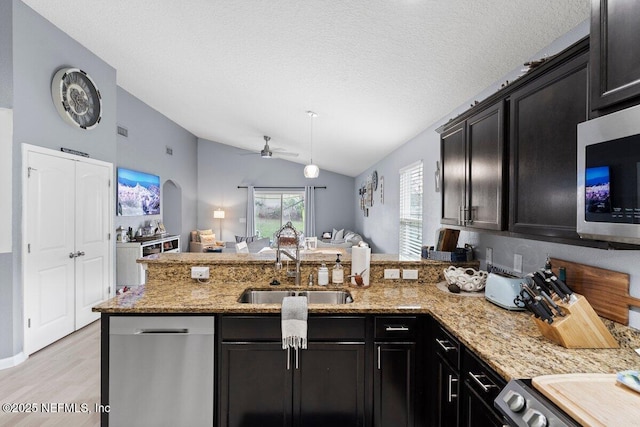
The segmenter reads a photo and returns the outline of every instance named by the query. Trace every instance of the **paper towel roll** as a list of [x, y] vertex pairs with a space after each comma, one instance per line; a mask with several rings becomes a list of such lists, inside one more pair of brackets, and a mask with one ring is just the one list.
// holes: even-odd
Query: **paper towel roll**
[[[367, 247], [353, 246], [351, 254], [351, 275], [362, 273], [364, 270], [364, 274], [362, 274], [363, 282], [364, 286], [369, 286], [371, 249], [372, 248]], [[351, 279], [351, 283], [355, 285], [356, 284], [354, 276]]]

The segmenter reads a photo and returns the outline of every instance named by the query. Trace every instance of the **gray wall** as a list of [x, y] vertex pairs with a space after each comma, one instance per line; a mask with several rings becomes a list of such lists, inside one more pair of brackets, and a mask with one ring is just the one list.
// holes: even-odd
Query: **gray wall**
[[0, 108], [11, 108], [13, 104], [13, 52], [13, 38], [12, 34], [13, 28], [13, 0], [0, 0]]
[[[12, 209], [13, 253], [0, 255], [0, 360], [12, 357], [22, 351], [23, 337], [23, 306], [21, 265], [22, 231], [22, 144], [27, 143], [57, 150], [64, 147], [86, 152], [93, 158], [158, 174], [164, 181], [170, 179], [181, 186], [183, 198], [183, 230], [185, 234], [196, 225], [196, 162], [197, 142], [195, 137], [126, 92], [117, 88], [115, 69], [47, 21], [19, 0], [0, 0], [0, 106], [14, 108], [13, 173], [13, 196], [8, 208]], [[79, 67], [90, 74], [100, 89], [103, 101], [103, 114], [101, 123], [94, 129], [87, 131], [75, 128], [65, 123], [59, 116], [51, 100], [51, 80], [56, 70], [65, 66]], [[116, 140], [116, 121], [129, 128], [130, 138], [125, 141]], [[173, 146], [174, 156], [164, 156], [165, 145]], [[131, 217], [127, 219], [140, 222], [141, 218]], [[121, 218], [115, 217], [116, 226]]]
[[[2, 253], [0, 257], [0, 360], [18, 353], [14, 349], [15, 326], [14, 317], [14, 298], [15, 290], [13, 285], [14, 281], [13, 253]], [[13, 23], [13, 0], [0, 0], [0, 108], [13, 108], [13, 37], [12, 33]], [[8, 200], [8, 206], [2, 208], [12, 208], [13, 200]], [[14, 242], [17, 237], [14, 231], [12, 234]], [[0, 155], [7, 155], [7, 153], [0, 153]], [[15, 192], [13, 192], [13, 198], [15, 198]]]
[[[117, 135], [117, 166], [160, 175], [161, 185], [171, 179], [182, 191], [182, 225], [180, 230], [167, 230], [173, 233], [179, 233], [182, 238], [181, 243], [184, 251], [188, 250], [188, 233], [196, 227], [197, 179], [196, 165], [197, 147], [197, 137], [176, 124], [123, 89], [118, 87], [117, 92], [117, 124], [128, 129], [128, 137]], [[116, 217], [114, 226], [131, 227], [136, 229], [151, 219], [162, 220], [162, 215], [151, 216]], [[161, 213], [165, 213], [165, 198], [161, 196]], [[167, 145], [173, 149], [173, 155], [165, 154]]]
[[[493, 85], [482, 92], [471, 97], [459, 107], [437, 122], [356, 178], [356, 187], [366, 180], [367, 176], [374, 170], [378, 171], [379, 176], [385, 175], [385, 204], [372, 206], [368, 219], [356, 214], [356, 227], [362, 230], [377, 252], [398, 253], [398, 196], [399, 190], [398, 169], [418, 159], [424, 159], [424, 194], [423, 241], [425, 245], [433, 245], [435, 241], [435, 232], [440, 226], [441, 194], [434, 191], [434, 175], [437, 161], [440, 156], [440, 139], [435, 129], [453, 117], [465, 111], [474, 100], [482, 100], [496, 91], [505, 80], [513, 81], [520, 73], [522, 66], [515, 64], [514, 70], [496, 81]], [[543, 266], [547, 253], [553, 257], [623, 272], [630, 273], [632, 295], [640, 296], [640, 266], [638, 262], [640, 251], [610, 251], [494, 235], [489, 233], [461, 232], [459, 243], [471, 243], [475, 248], [476, 257], [481, 260], [481, 267], [485, 267], [485, 255], [487, 246], [493, 249], [493, 264], [513, 271], [513, 253], [523, 254], [523, 272], [530, 272]], [[535, 59], [558, 52], [589, 34], [589, 22], [585, 21], [568, 33], [531, 58]], [[640, 310], [630, 310], [630, 324], [636, 328], [640, 328]]]
[[219, 235], [219, 221], [213, 219], [213, 210], [219, 207], [224, 208], [226, 216], [223, 222], [222, 235], [223, 241], [233, 241], [235, 235], [245, 235], [246, 224], [240, 222], [240, 218], [246, 218], [247, 189], [238, 189], [237, 186], [300, 186], [311, 185], [328, 187], [316, 190], [316, 234], [335, 228], [354, 229], [354, 202], [355, 198], [353, 178], [323, 170], [317, 179], [306, 179], [303, 175], [304, 165], [281, 159], [263, 159], [258, 155], [240, 155], [248, 152], [237, 148], [202, 139], [198, 139], [198, 229], [211, 228]]
[[[14, 243], [10, 270], [0, 278], [0, 291], [5, 301], [11, 301], [11, 307], [5, 307], [5, 302], [0, 313], [0, 359], [13, 356], [22, 350], [22, 336], [23, 332], [21, 256], [22, 240], [22, 177], [22, 142], [54, 149], [65, 147], [89, 153], [90, 157], [115, 163], [115, 127], [116, 73], [113, 68], [43, 18], [21, 2], [16, 0], [13, 4], [12, 22], [13, 70], [13, 99], [14, 119], [12, 215]], [[96, 82], [102, 94], [104, 110], [101, 124], [93, 130], [85, 131], [74, 128], [61, 120], [51, 100], [51, 80], [56, 70], [64, 66], [76, 66], [88, 72]], [[8, 5], [5, 0], [2, 4], [4, 12]], [[3, 37], [12, 37], [3, 31]], [[1, 46], [7, 42], [3, 39]]]

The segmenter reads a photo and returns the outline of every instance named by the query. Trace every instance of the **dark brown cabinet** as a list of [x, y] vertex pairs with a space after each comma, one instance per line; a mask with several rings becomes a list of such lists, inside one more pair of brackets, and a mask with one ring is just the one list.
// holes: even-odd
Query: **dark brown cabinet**
[[587, 99], [588, 56], [585, 52], [555, 68], [512, 93], [510, 97], [510, 194], [509, 231], [521, 234], [579, 240], [576, 232], [577, 124], [587, 120], [589, 111]]
[[462, 411], [463, 417], [462, 427], [500, 427], [505, 425], [504, 419], [497, 409], [494, 408], [493, 402], [506, 383], [502, 378], [498, 376], [495, 372], [470, 351], [465, 348], [463, 355], [462, 367], [463, 377], [461, 394], [463, 405]]
[[640, 95], [640, 54], [637, 47], [640, 42], [640, 8], [637, 1], [631, 0], [592, 0], [592, 11], [590, 35], [590, 76], [591, 108], [597, 110], [610, 107], [618, 103]]
[[221, 346], [220, 363], [225, 368], [220, 370], [219, 382], [220, 386], [219, 425], [233, 427], [259, 425], [267, 427], [273, 427], [292, 426], [292, 392], [293, 388], [291, 362], [280, 343], [252, 343], [232, 344], [226, 343]]
[[430, 368], [427, 372], [426, 380], [427, 386], [434, 393], [435, 398], [426, 402], [430, 415], [427, 425], [438, 427], [486, 427], [501, 426], [506, 424], [497, 410], [493, 408], [493, 401], [505, 384], [504, 380], [463, 345], [434, 319], [429, 319], [428, 340], [426, 360]]
[[433, 372], [428, 380], [436, 390], [433, 424], [438, 427], [455, 427], [460, 425], [460, 354], [461, 346], [458, 340], [451, 335], [435, 321], [433, 321], [430, 348], [434, 356]]
[[416, 340], [419, 335], [419, 329], [420, 325], [417, 317], [380, 316], [375, 318], [375, 345], [376, 359], [373, 378], [374, 397], [373, 402], [373, 426], [378, 427], [394, 426], [401, 427], [411, 427], [416, 426], [416, 411], [415, 407], [416, 397], [418, 391], [416, 371], [416, 357], [417, 347]]
[[271, 316], [222, 316], [220, 331], [221, 338], [218, 369], [219, 399], [219, 426], [231, 427], [266, 426], [365, 426], [365, 317], [318, 317], [309, 319], [309, 341], [307, 350], [283, 350], [280, 337], [280, 318]]
[[442, 223], [480, 229], [503, 230], [505, 183], [504, 102], [500, 101], [481, 111], [462, 122], [446, 130], [441, 137], [442, 185]]
[[441, 224], [462, 225], [462, 212], [466, 202], [466, 135], [465, 121], [446, 130], [441, 136], [441, 158], [442, 205]]

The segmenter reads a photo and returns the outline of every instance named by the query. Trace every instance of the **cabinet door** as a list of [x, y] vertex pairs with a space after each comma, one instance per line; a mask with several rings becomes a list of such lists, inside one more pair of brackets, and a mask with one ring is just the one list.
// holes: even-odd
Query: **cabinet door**
[[376, 343], [376, 363], [374, 377], [374, 426], [380, 427], [392, 426], [397, 427], [405, 427], [414, 426], [415, 396], [416, 387], [415, 368], [415, 343]]
[[287, 351], [283, 350], [281, 343], [251, 343], [247, 344], [221, 344], [219, 371], [219, 427], [248, 427], [252, 426], [273, 427], [292, 426], [292, 373], [293, 367]]
[[640, 34], [637, 30], [640, 26], [640, 8], [636, 1], [624, 0], [592, 0], [590, 67], [591, 93], [591, 106], [594, 110], [609, 106], [624, 100], [640, 95], [640, 57], [637, 53], [637, 47], [640, 42]]
[[441, 427], [457, 427], [459, 424], [459, 391], [460, 389], [458, 372], [452, 368], [439, 354], [437, 357], [437, 383], [436, 410], [437, 414], [436, 421], [436, 426]]
[[482, 229], [503, 230], [503, 189], [507, 189], [504, 180], [505, 175], [504, 171], [505, 158], [504, 151], [504, 114], [503, 101], [468, 119], [467, 123], [468, 169], [469, 173], [468, 186], [468, 226]]
[[442, 186], [442, 201], [441, 224], [461, 225], [461, 210], [466, 204], [466, 190], [465, 186], [466, 176], [466, 158], [465, 123], [463, 122], [447, 130], [441, 137], [441, 160], [442, 174], [441, 178]]
[[510, 231], [524, 234], [551, 237], [578, 239], [576, 231], [577, 169], [577, 124], [587, 119], [587, 54], [585, 53], [535, 80], [512, 94], [510, 104], [511, 165], [510, 200]]
[[365, 344], [329, 344], [309, 343], [308, 349], [293, 352], [294, 382], [294, 425], [302, 427], [346, 427], [365, 426]]
[[501, 427], [505, 425], [505, 421], [497, 413], [497, 411], [488, 406], [477, 393], [477, 392], [465, 384], [464, 387], [464, 406], [464, 418], [463, 427]]

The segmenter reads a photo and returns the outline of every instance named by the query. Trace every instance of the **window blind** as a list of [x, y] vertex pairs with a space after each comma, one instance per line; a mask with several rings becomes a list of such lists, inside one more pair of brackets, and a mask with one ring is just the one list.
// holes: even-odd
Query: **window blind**
[[400, 203], [399, 228], [400, 232], [399, 241], [399, 253], [401, 257], [419, 259], [421, 255], [422, 237], [423, 197], [423, 165], [421, 160], [408, 166], [400, 170]]

